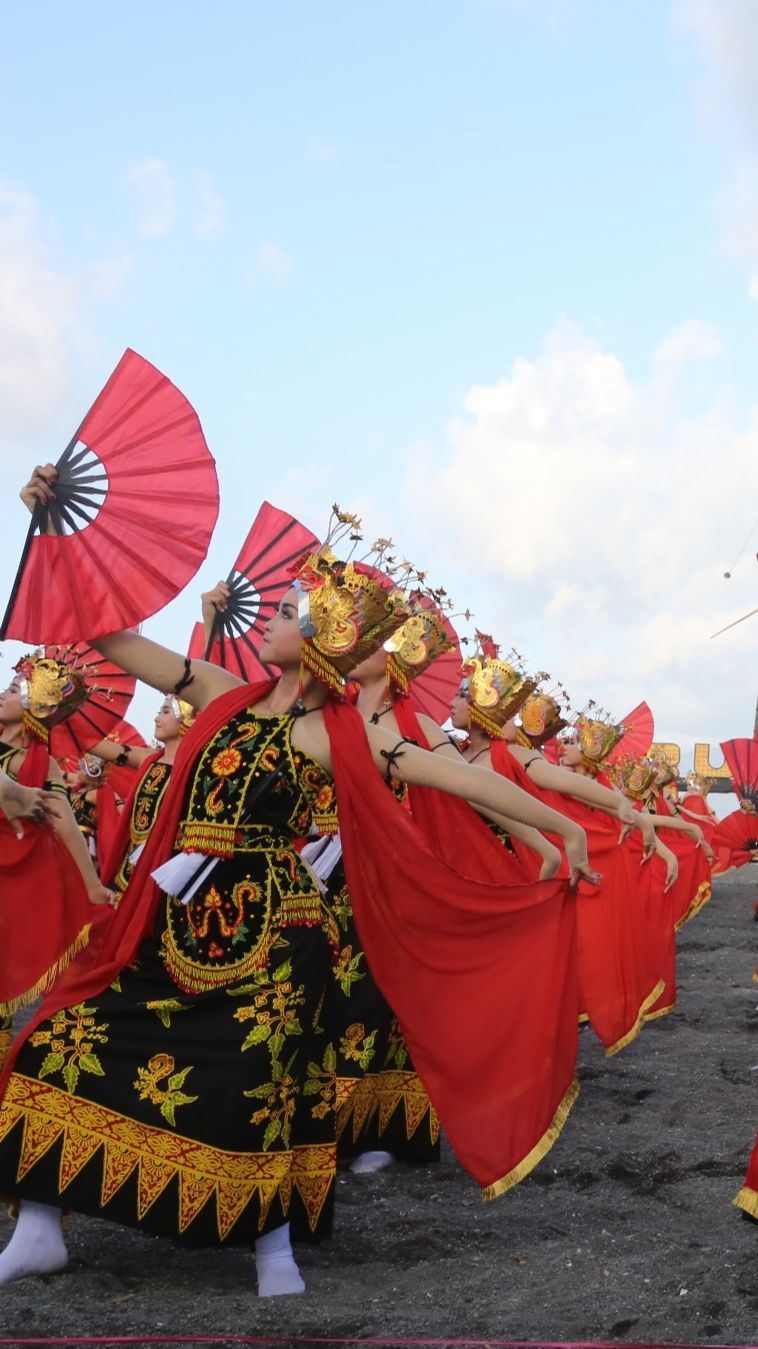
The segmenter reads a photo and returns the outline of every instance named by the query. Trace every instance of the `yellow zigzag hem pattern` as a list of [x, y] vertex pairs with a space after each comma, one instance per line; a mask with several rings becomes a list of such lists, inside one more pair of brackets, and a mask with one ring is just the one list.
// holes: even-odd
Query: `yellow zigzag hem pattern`
[[743, 1186], [733, 1201], [734, 1206], [739, 1208], [746, 1212], [751, 1216], [758, 1219], [758, 1192], [747, 1186]]
[[57, 978], [88, 943], [92, 924], [86, 924], [66, 951], [33, 986], [15, 998], [0, 1003], [0, 1017], [9, 1016], [22, 1008], [30, 1005], [50, 989]]
[[556, 1111], [551, 1124], [538, 1142], [523, 1159], [501, 1179], [482, 1188], [482, 1199], [487, 1202], [505, 1193], [523, 1180], [536, 1166], [549, 1151], [557, 1140], [565, 1124], [571, 1109], [579, 1093], [579, 1082], [575, 1076]]
[[294, 1187], [299, 1193], [314, 1231], [337, 1169], [334, 1144], [306, 1145], [287, 1151], [264, 1153], [232, 1153], [140, 1122], [33, 1078], [12, 1074], [0, 1112], [0, 1142], [23, 1120], [23, 1134], [17, 1178], [20, 1182], [58, 1140], [62, 1139], [58, 1189], [61, 1196], [90, 1160], [102, 1149], [103, 1161], [100, 1203], [104, 1209], [133, 1173], [137, 1170], [137, 1204], [135, 1217], [138, 1224], [174, 1178], [178, 1179], [177, 1235], [182, 1234], [210, 1199], [215, 1199], [218, 1235], [222, 1243], [255, 1195], [260, 1204], [259, 1227], [263, 1225], [270, 1206], [278, 1191], [283, 1212], [287, 1213]]
[[337, 1138], [341, 1137], [351, 1118], [353, 1142], [357, 1141], [364, 1127], [378, 1114], [378, 1133], [383, 1135], [398, 1105], [403, 1104], [406, 1139], [411, 1139], [424, 1119], [428, 1119], [430, 1139], [436, 1143], [440, 1130], [439, 1120], [417, 1074], [393, 1070], [385, 1070], [377, 1073], [368, 1073], [359, 1080], [344, 1079], [338, 1084], [337, 1099], [344, 1101], [337, 1113]]
[[675, 924], [675, 931], [679, 931], [693, 918], [699, 913], [704, 906], [712, 898], [712, 886], [710, 880], [705, 880], [700, 885], [686, 912]]
[[646, 997], [641, 1005], [636, 1021], [630, 1030], [619, 1040], [605, 1050], [605, 1056], [610, 1057], [616, 1054], [631, 1043], [639, 1034], [646, 1021], [652, 1019], [649, 1015], [649, 1009], [652, 1008], [663, 992], [665, 987], [665, 980], [659, 980], [652, 992]]

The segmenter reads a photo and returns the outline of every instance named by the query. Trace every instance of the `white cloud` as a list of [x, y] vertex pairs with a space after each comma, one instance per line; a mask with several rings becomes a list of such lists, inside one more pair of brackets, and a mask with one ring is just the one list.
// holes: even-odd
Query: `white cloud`
[[79, 289], [76, 278], [51, 264], [34, 199], [26, 193], [7, 184], [0, 184], [0, 448], [5, 465], [18, 463], [23, 453], [20, 447], [37, 436], [64, 397], [70, 374], [69, 365], [73, 330], [79, 317]]
[[191, 189], [193, 200], [193, 231], [200, 236], [212, 236], [222, 232], [225, 225], [225, 202], [217, 190], [210, 174], [205, 170], [199, 170], [192, 176]]
[[261, 281], [266, 281], [281, 284], [289, 280], [294, 268], [294, 259], [284, 249], [274, 242], [266, 242], [258, 250], [252, 267], [245, 272], [245, 279], [249, 284], [254, 285]]
[[176, 215], [176, 182], [167, 161], [154, 157], [148, 157], [130, 165], [124, 175], [124, 182], [134, 198], [138, 210], [137, 231], [143, 238], [152, 239], [166, 236], [174, 226]]
[[722, 576], [754, 518], [758, 496], [758, 412], [736, 414], [730, 400], [717, 393], [697, 417], [688, 414], [690, 366], [718, 357], [722, 339], [713, 327], [691, 320], [662, 338], [651, 358], [650, 378], [633, 382], [619, 359], [565, 321], [552, 331], [536, 359], [517, 358], [508, 375], [493, 385], [473, 387], [464, 400], [465, 413], [448, 425], [444, 448], [415, 451], [405, 491], [419, 553], [433, 576], [440, 575], [460, 606], [474, 606], [478, 623], [563, 681], [580, 705], [591, 695], [621, 715], [645, 696], [654, 708], [661, 735], [691, 740], [748, 732], [754, 698], [754, 663], [744, 657], [757, 637], [746, 625], [712, 643], [710, 633], [755, 606], [755, 564], [748, 553], [728, 583]]

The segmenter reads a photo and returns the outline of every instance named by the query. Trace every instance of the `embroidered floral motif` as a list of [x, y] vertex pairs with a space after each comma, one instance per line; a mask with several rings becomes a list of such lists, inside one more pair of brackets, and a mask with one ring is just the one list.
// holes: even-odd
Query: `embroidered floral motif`
[[96, 1024], [95, 1014], [97, 1009], [80, 1004], [72, 1008], [55, 1013], [51, 1021], [51, 1029], [36, 1032], [29, 1038], [32, 1046], [50, 1045], [50, 1051], [45, 1057], [38, 1072], [38, 1078], [43, 1079], [61, 1071], [67, 1092], [75, 1092], [81, 1071], [100, 1076], [105, 1076], [100, 1060], [92, 1047], [96, 1044], [106, 1044], [109, 1037], [103, 1033], [108, 1029], [108, 1023]]
[[385, 1067], [393, 1065], [400, 1070], [404, 1069], [408, 1061], [408, 1052], [397, 1020], [393, 1019], [389, 1032], [387, 1053], [385, 1059]]
[[342, 931], [347, 932], [353, 915], [347, 886], [343, 885], [334, 895], [330, 895], [330, 905], [333, 916]]
[[349, 997], [353, 984], [365, 977], [365, 972], [359, 968], [364, 958], [361, 950], [354, 957], [352, 945], [348, 945], [341, 950], [333, 968], [334, 976], [344, 994]]
[[155, 1011], [157, 1015], [164, 1027], [171, 1028], [171, 1014], [186, 1010], [184, 1005], [177, 999], [170, 998], [164, 999], [147, 1001], [146, 1006], [148, 1010]]
[[358, 1063], [362, 1070], [367, 1070], [374, 1056], [375, 1051], [374, 1047], [377, 1033], [374, 1029], [368, 1036], [363, 1023], [355, 1023], [349, 1026], [340, 1040], [340, 1052], [346, 1060]]
[[220, 777], [228, 777], [237, 771], [243, 762], [243, 756], [237, 748], [229, 748], [218, 753], [211, 762], [210, 767], [212, 772]]
[[272, 1080], [242, 1093], [245, 1097], [258, 1100], [264, 1100], [265, 1104], [253, 1113], [250, 1122], [255, 1125], [259, 1125], [268, 1120], [263, 1139], [263, 1151], [267, 1151], [278, 1139], [286, 1149], [290, 1146], [291, 1123], [295, 1112], [299, 1088], [290, 1072], [296, 1056], [294, 1054], [285, 1068], [278, 1062], [272, 1062]]
[[303, 1089], [304, 1096], [319, 1095], [319, 1100], [313, 1107], [311, 1113], [314, 1118], [323, 1119], [335, 1108], [336, 1092], [336, 1073], [337, 1059], [334, 1047], [330, 1042], [325, 1049], [321, 1066], [310, 1060], [307, 1067], [307, 1074]]
[[[193, 1070], [191, 1065], [178, 1072], [174, 1072], [176, 1064], [173, 1056], [166, 1054], [158, 1054], [149, 1059], [147, 1067], [137, 1067], [137, 1079], [133, 1084], [140, 1100], [147, 1100], [160, 1107], [160, 1114], [170, 1124], [175, 1127], [175, 1112], [177, 1107], [197, 1101], [198, 1097], [185, 1094], [181, 1090], [187, 1077]], [[159, 1086], [164, 1079], [168, 1079], [165, 1089]]]
[[233, 1017], [241, 1023], [254, 1020], [256, 1024], [251, 1028], [241, 1046], [242, 1051], [261, 1043], [267, 1043], [273, 1066], [278, 1060], [288, 1036], [302, 1034], [302, 1026], [295, 1010], [305, 1003], [304, 988], [302, 984], [295, 991], [291, 982], [291, 961], [286, 961], [271, 973], [264, 970], [252, 983], [241, 988], [229, 991], [229, 996], [255, 996], [250, 1006], [238, 1008]]

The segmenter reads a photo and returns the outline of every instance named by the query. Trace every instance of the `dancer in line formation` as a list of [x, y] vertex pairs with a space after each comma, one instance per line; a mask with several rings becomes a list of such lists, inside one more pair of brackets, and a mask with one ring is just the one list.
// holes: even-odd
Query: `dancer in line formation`
[[[434, 1161], [441, 1127], [487, 1199], [503, 1193], [530, 1173], [558, 1137], [576, 1097], [577, 1025], [587, 1019], [611, 1055], [675, 1005], [675, 931], [707, 902], [718, 840], [707, 812], [664, 795], [675, 775], [656, 759], [609, 761], [626, 728], [588, 710], [569, 727], [556, 700], [483, 634], [446, 693], [455, 736], [444, 731], [445, 699], [424, 712], [423, 680], [458, 651], [443, 592], [429, 592], [409, 563], [398, 568], [384, 539], [369, 563], [335, 555], [359, 537], [358, 521], [334, 509], [334, 527], [321, 545], [294, 563], [256, 650], [273, 677], [246, 683], [222, 664], [186, 658], [133, 632], [80, 633], [117, 666], [162, 693], [154, 751], [98, 739], [89, 748], [101, 762], [135, 769], [134, 786], [94, 866], [46, 748], [47, 727], [87, 697], [63, 662], [32, 654], [0, 701], [1, 929], [9, 935], [0, 981], [7, 1063], [0, 1084], [0, 1191], [17, 1206], [16, 1229], [0, 1260], [0, 1283], [66, 1266], [61, 1210], [90, 1214], [194, 1244], [244, 1244], [253, 1248], [260, 1296], [303, 1292], [291, 1241], [323, 1239], [331, 1230], [338, 1155], [360, 1173], [404, 1160]], [[21, 897], [40, 879], [53, 877], [43, 904], [46, 939], [31, 941]], [[57, 471], [39, 467], [21, 495], [31, 508], [55, 502]], [[206, 628], [234, 602], [233, 589], [224, 581], [203, 598]], [[42, 1005], [10, 1047], [9, 1015], [42, 993]], [[749, 1178], [736, 1203], [757, 1217], [756, 1187]], [[541, 752], [558, 742], [562, 767]]]

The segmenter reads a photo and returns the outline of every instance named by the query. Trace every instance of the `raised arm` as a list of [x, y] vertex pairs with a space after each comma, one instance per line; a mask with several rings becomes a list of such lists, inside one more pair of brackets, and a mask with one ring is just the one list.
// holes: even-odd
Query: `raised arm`
[[[183, 682], [187, 668], [185, 657], [133, 631], [126, 631], [92, 640], [92, 645], [116, 665], [162, 693], [171, 692]], [[226, 670], [207, 662], [192, 660], [191, 665], [192, 680], [181, 688], [181, 698], [200, 711], [221, 694], [243, 682]]]
[[123, 745], [105, 738], [92, 747], [88, 752], [109, 763], [122, 763], [131, 768], [138, 768], [144, 763], [145, 759], [156, 751], [146, 746]]

